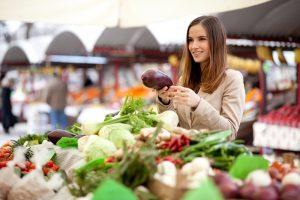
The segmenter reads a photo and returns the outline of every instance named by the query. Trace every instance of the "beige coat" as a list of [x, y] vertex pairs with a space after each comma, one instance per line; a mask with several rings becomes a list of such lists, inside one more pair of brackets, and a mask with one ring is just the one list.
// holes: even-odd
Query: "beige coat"
[[179, 126], [188, 129], [197, 129], [224, 130], [231, 129], [233, 132], [231, 139], [235, 138], [242, 118], [245, 101], [245, 91], [243, 81], [243, 77], [241, 73], [231, 69], [227, 69], [225, 77], [217, 89], [211, 94], [205, 93], [200, 90], [198, 94], [201, 98], [200, 102], [197, 108], [193, 112], [190, 107], [183, 105], [178, 105], [175, 110], [172, 101], [169, 105], [165, 105], [157, 99], [159, 109], [159, 113], [169, 109], [174, 110], [178, 114], [179, 118]]

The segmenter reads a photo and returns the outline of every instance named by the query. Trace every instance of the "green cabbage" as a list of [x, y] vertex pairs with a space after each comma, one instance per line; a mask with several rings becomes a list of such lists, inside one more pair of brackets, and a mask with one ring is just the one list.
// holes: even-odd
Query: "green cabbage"
[[107, 125], [102, 128], [101, 129], [99, 132], [100, 137], [102, 137], [114, 143], [114, 145], [118, 148], [122, 148], [122, 147], [124, 143], [129, 146], [131, 146], [135, 144], [135, 140], [133, 135], [132, 135], [130, 131], [132, 127], [133, 126], [131, 126], [127, 124], [117, 123], [115, 124]]
[[179, 122], [179, 118], [176, 112], [175, 112], [171, 110], [168, 110], [163, 112], [159, 114], [158, 115], [158, 119], [163, 122], [163, 128], [169, 131], [171, 131], [175, 128], [176, 128]]
[[85, 135], [90, 135], [97, 134], [97, 132], [98, 132], [100, 128], [99, 129], [99, 124], [95, 123], [86, 123], [88, 124], [83, 124], [81, 125], [82, 133]]
[[94, 137], [92, 137], [88, 139], [87, 143], [84, 148], [83, 152], [84, 156], [88, 162], [89, 161], [94, 160], [100, 158], [105, 158], [113, 155], [116, 150], [117, 150], [114, 144], [108, 140], [105, 139], [98, 136]]
[[122, 123], [116, 123], [114, 124], [106, 125], [100, 129], [100, 130], [98, 134], [99, 136], [103, 136], [103, 137], [107, 138], [109, 134], [113, 131], [117, 129], [122, 129], [126, 130], [131, 131], [132, 127], [131, 125]]
[[135, 140], [134, 136], [130, 133], [130, 131], [123, 129], [115, 129], [109, 136], [109, 140], [114, 143], [117, 148], [122, 148], [122, 147], [124, 143], [129, 146], [131, 146], [135, 144]]

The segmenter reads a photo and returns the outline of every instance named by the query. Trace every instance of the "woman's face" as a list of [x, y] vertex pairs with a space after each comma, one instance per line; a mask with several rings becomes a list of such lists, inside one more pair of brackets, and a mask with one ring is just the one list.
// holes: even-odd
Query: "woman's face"
[[207, 34], [204, 28], [199, 24], [198, 24], [191, 27], [190, 28], [188, 34], [188, 47], [191, 54], [193, 58], [196, 63], [201, 63], [208, 60], [210, 55], [209, 48], [209, 44]]

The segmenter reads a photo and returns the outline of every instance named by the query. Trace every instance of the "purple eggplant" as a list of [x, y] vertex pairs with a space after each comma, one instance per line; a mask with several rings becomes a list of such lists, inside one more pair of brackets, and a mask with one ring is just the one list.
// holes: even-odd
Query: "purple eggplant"
[[52, 143], [56, 144], [62, 137], [66, 137], [73, 138], [74, 136], [75, 135], [67, 131], [59, 129], [57, 129], [52, 131], [48, 133], [47, 132], [48, 138]]
[[173, 85], [173, 83], [170, 77], [169, 77], [164, 73], [158, 70], [155, 70], [151, 69], [146, 71], [142, 74], [141, 78], [143, 82], [143, 84], [147, 87], [152, 88], [158, 90], [159, 90], [166, 86], [169, 87], [172, 85]]

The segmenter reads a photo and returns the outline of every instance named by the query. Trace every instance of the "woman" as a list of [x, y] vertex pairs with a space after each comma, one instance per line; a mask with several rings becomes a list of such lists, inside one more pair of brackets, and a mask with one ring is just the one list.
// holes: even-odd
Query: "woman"
[[159, 112], [171, 109], [178, 113], [179, 119], [179, 126], [188, 129], [207, 129], [214, 130], [218, 129], [223, 130], [232, 129], [232, 134], [231, 139], [235, 138], [241, 121], [245, 99], [245, 93], [242, 74], [240, 72], [226, 68], [226, 59], [227, 55], [226, 44], [226, 35], [225, 30], [220, 20], [213, 16], [203, 16], [193, 20], [188, 27], [186, 39], [186, 46], [184, 50], [181, 65], [181, 75], [178, 86], [166, 87], [158, 91], [158, 97], [157, 101], [159, 106]]

